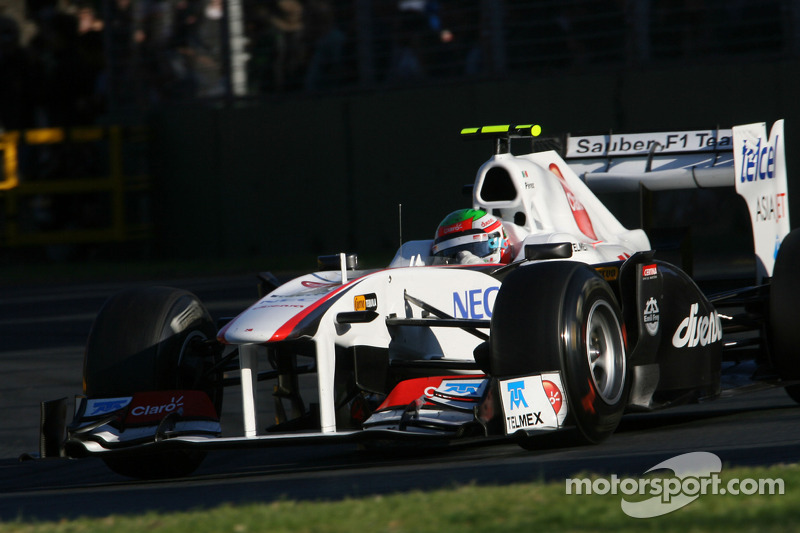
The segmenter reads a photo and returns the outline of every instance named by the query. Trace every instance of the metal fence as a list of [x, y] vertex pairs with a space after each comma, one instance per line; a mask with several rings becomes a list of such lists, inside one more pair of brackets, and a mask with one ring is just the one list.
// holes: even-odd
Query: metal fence
[[287, 93], [322, 93], [481, 79], [525, 78], [556, 70], [589, 71], [596, 69], [646, 67], [663, 63], [758, 60], [800, 56], [800, 0], [25, 0], [27, 11], [16, 22], [6, 13], [0, 16], [0, 50], [4, 80], [14, 80], [0, 88], [0, 125], [9, 130], [38, 127], [85, 125], [125, 111], [136, 111], [164, 103], [243, 98], [264, 98]]
[[[237, 94], [254, 96], [285, 91], [318, 91], [475, 78], [498, 78], [520, 73], [535, 73], [543, 69], [642, 65], [665, 60], [717, 59], [751, 53], [776, 55], [796, 53], [798, 2], [783, 0], [685, 0], [681, 1], [637, 0], [473, 0], [435, 1], [415, 0], [383, 1], [361, 0], [281, 0], [244, 2], [241, 9], [229, 9], [228, 36], [222, 30], [219, 37], [232, 45], [226, 47], [232, 61], [221, 61], [218, 81], [237, 76], [240, 81], [227, 89]], [[200, 95], [210, 95], [202, 81], [196, 85]], [[210, 5], [220, 0], [206, 0]]]
[[104, 0], [103, 11], [109, 106], [113, 109], [200, 98], [262, 97], [282, 93], [341, 91], [475, 79], [499, 79], [567, 68], [577, 70], [647, 66], [672, 61], [723, 61], [748, 57], [790, 57], [799, 53], [800, 2], [791, 0]]

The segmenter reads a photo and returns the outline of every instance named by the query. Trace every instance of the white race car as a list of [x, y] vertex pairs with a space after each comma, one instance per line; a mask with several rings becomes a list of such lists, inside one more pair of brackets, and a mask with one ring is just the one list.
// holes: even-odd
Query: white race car
[[[432, 239], [404, 242], [387, 268], [359, 271], [355, 255], [342, 254], [320, 258], [321, 270], [281, 284], [270, 275], [262, 275], [263, 297], [224, 325], [215, 321], [194, 294], [166, 287], [126, 290], [110, 298], [95, 320], [86, 349], [83, 393], [77, 397], [75, 415], [67, 425], [64, 400], [43, 403], [41, 456], [100, 456], [116, 472], [137, 478], [189, 475], [211, 449], [341, 441], [454, 439], [508, 436], [528, 448], [541, 433], [567, 430], [578, 440], [597, 443], [613, 433], [625, 411], [650, 410], [720, 396], [725, 360], [755, 359], [763, 386], [783, 386], [798, 400], [800, 371], [791, 331], [798, 317], [800, 233], [789, 233], [788, 197], [782, 120], [767, 134], [764, 123], [719, 130], [569, 137], [564, 159], [555, 151], [511, 154], [512, 140], [536, 138], [541, 129], [534, 125], [467, 128], [462, 136], [491, 139], [496, 153], [477, 171], [471, 207], [446, 216]], [[758, 271], [754, 285], [718, 294], [706, 294], [678, 267], [657, 258], [643, 229], [627, 230], [591, 191], [711, 187], [734, 185], [750, 206]], [[243, 426], [239, 435], [221, 435], [220, 418], [223, 386], [240, 386]], [[274, 401], [276, 423], [265, 429], [258, 419], [258, 401]], [[315, 391], [308, 399], [299, 383], [301, 374], [316, 374]], [[273, 398], [257, 398], [258, 380], [275, 380]]]

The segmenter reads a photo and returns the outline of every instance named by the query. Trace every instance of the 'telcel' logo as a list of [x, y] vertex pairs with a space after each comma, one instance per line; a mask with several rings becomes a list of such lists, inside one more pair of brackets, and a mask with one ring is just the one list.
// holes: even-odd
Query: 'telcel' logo
[[758, 139], [754, 146], [752, 143], [745, 142], [742, 146], [742, 160], [740, 180], [742, 183], [756, 180], [773, 179], [775, 175], [775, 164], [778, 144], [780, 135], [777, 135], [762, 146], [762, 138]]

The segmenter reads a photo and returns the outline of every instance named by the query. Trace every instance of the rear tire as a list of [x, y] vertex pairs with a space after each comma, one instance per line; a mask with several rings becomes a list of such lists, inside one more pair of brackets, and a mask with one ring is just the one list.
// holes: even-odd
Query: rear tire
[[[579, 440], [590, 443], [598, 443], [610, 436], [618, 425], [627, 404], [630, 382], [622, 330], [622, 318], [617, 301], [609, 285], [593, 269], [581, 263], [565, 262], [552, 262], [521, 267], [506, 278], [497, 296], [492, 317], [492, 348], [491, 371], [497, 378], [528, 375], [557, 370], [561, 372], [572, 420], [577, 430]], [[525, 442], [522, 446], [528, 448], [531, 443]]]
[[[126, 290], [111, 297], [104, 305], [94, 322], [88, 340], [84, 362], [85, 394], [90, 398], [129, 396], [137, 392], [160, 390], [200, 390], [207, 393], [219, 414], [221, 409], [222, 391], [220, 376], [208, 373], [216, 358], [195, 352], [191, 340], [213, 339], [216, 334], [216, 327], [208, 312], [196, 296], [186, 291], [164, 287], [151, 287]], [[193, 472], [203, 461], [206, 452], [175, 450], [147, 456], [115, 456], [103, 458], [110, 469], [124, 476], [147, 479], [185, 476]]]
[[[790, 231], [781, 244], [774, 266], [770, 290], [769, 315], [769, 328], [772, 363], [782, 380], [800, 380], [800, 340], [797, 333], [797, 325], [800, 320], [800, 253], [800, 229]], [[800, 404], [800, 385], [793, 385], [785, 388], [788, 395]]]

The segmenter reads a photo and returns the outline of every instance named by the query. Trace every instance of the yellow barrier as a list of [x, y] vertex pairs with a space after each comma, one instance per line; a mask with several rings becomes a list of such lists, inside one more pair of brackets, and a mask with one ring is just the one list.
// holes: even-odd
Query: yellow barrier
[[[148, 220], [129, 221], [126, 211], [126, 198], [133, 194], [147, 194], [150, 186], [149, 175], [126, 176], [124, 172], [123, 148], [128, 144], [144, 141], [144, 137], [135, 130], [123, 130], [119, 125], [106, 128], [94, 127], [68, 129], [54, 128], [28, 130], [21, 132], [7, 132], [0, 135], [0, 149], [2, 153], [3, 176], [0, 185], [0, 196], [3, 200], [3, 211], [0, 223], [3, 227], [1, 244], [8, 247], [34, 245], [116, 242], [150, 238], [151, 226]], [[29, 146], [65, 143], [89, 143], [101, 141], [108, 142], [108, 164], [107, 175], [103, 177], [86, 177], [63, 179], [33, 180], [29, 181], [20, 175], [20, 144]], [[107, 227], [46, 229], [32, 228], [21, 229], [18, 222], [22, 211], [29, 206], [22, 199], [38, 196], [51, 197], [62, 195], [78, 195], [104, 193], [108, 196], [108, 209], [111, 214]]]
[[11, 132], [0, 135], [0, 148], [3, 152], [3, 157], [4, 179], [0, 184], [0, 191], [4, 191], [12, 189], [18, 186], [19, 182], [17, 171], [17, 145], [19, 136], [19, 132]]

